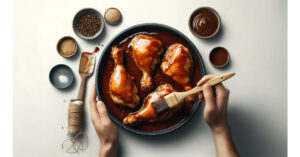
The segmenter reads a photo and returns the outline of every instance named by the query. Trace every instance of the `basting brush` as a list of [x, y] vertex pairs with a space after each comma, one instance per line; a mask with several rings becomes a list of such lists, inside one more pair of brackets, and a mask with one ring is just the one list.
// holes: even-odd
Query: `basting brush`
[[[154, 104], [152, 105], [156, 111], [157, 115], [158, 114], [168, 109], [168, 108], [172, 108], [176, 106], [182, 102], [187, 96], [194, 94], [203, 90], [203, 86], [197, 86], [192, 89], [188, 91], [182, 92], [174, 92], [165, 96], [163, 99], [160, 99], [152, 103]], [[232, 73], [229, 73], [217, 76], [205, 83], [208, 84], [211, 86], [213, 86], [230, 78], [236, 74], [234, 72], [230, 72]]]

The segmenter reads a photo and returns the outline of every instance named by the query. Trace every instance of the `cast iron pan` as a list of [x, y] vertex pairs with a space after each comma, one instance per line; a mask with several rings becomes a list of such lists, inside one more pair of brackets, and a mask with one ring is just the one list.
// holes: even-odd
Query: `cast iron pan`
[[[96, 83], [97, 95], [99, 99], [105, 103], [101, 90], [101, 81], [103, 74], [103, 67], [105, 67], [105, 62], [109, 59], [110, 55], [110, 51], [112, 46], [117, 44], [129, 36], [136, 33], [151, 29], [152, 30], [156, 30], [165, 31], [170, 33], [176, 36], [182, 40], [189, 47], [192, 49], [191, 51], [195, 52], [196, 58], [199, 62], [201, 76], [204, 76], [206, 74], [204, 64], [201, 57], [200, 53], [194, 45], [187, 37], [177, 30], [171, 27], [165, 25], [153, 23], [145, 23], [147, 24], [143, 24], [135, 25], [126, 29], [114, 37], [108, 44], [105, 48], [100, 57], [99, 60], [96, 72]], [[128, 126], [124, 124], [116, 117], [114, 115], [110, 110], [109, 107], [108, 109], [107, 107], [110, 118], [118, 125], [123, 128], [127, 130], [138, 134], [147, 135], [158, 135], [165, 134], [169, 132], [173, 131], [179, 128], [190, 120], [196, 111], [199, 105], [200, 101], [198, 99], [193, 106], [189, 114], [176, 124], [168, 128], [162, 130], [154, 131], [148, 132], [150, 131], [145, 131], [136, 129], [133, 127]]]

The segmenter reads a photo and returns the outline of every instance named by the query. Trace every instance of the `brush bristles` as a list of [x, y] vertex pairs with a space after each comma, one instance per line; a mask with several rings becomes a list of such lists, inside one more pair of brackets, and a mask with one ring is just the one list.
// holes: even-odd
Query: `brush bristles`
[[163, 97], [162, 99], [160, 99], [152, 103], [152, 105], [156, 111], [157, 115], [158, 114], [168, 109], [169, 107], [167, 103]]
[[179, 104], [179, 102], [175, 94], [176, 93], [178, 92], [174, 92], [166, 96], [164, 97], [166, 98], [164, 98], [169, 108], [172, 108]]

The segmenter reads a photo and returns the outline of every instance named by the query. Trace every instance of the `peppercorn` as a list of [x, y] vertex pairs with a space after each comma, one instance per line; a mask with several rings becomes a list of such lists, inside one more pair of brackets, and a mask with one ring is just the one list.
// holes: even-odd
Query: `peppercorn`
[[85, 36], [89, 36], [89, 37], [93, 36], [99, 31], [101, 26], [101, 22], [99, 18], [95, 14], [91, 13], [84, 13], [79, 19], [76, 25], [78, 29], [79, 32]]

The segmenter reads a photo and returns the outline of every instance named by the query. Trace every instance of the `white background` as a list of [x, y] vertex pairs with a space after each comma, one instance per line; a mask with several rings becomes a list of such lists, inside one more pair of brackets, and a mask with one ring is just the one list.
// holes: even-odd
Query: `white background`
[[[79, 45], [86, 50], [91, 51], [98, 42], [105, 43], [115, 34], [126, 27], [143, 22], [154, 22], [167, 24], [181, 31], [189, 37], [198, 48], [210, 73], [221, 73], [229, 71], [237, 71], [237, 77], [225, 83], [231, 90], [231, 95], [229, 111], [229, 119], [232, 126], [233, 135], [242, 156], [284, 156], [286, 152], [286, 37], [286, 1], [269, 1], [265, 0], [244, 2], [234, 1], [196, 1], [177, 3], [155, 1], [145, 6], [141, 4], [130, 5], [115, 1], [104, 2], [100, 1], [80, 1], [76, 3], [71, 1], [45, 3], [15, 1], [14, 68], [14, 142], [15, 156], [51, 156], [56, 155], [60, 156], [67, 155], [60, 150], [60, 143], [65, 137], [66, 129], [62, 130], [60, 126], [66, 126], [66, 119], [67, 103], [62, 102], [76, 96], [79, 78], [76, 74], [77, 82], [73, 90], [61, 92], [50, 86], [48, 79], [48, 73], [51, 67], [59, 63], [64, 63], [70, 65], [75, 73], [78, 67], [78, 58], [71, 60], [64, 59], [57, 55], [55, 47], [57, 40], [64, 35], [74, 35], [71, 28], [72, 16], [83, 7], [93, 7], [104, 13], [105, 9], [111, 6], [119, 8], [123, 14], [124, 19], [121, 25], [117, 27], [107, 27], [107, 33], [104, 38], [93, 44], [78, 39]], [[183, 128], [169, 135], [155, 138], [137, 136], [121, 130], [121, 145], [124, 156], [152, 155], [167, 156], [181, 156], [186, 153], [190, 156], [215, 156], [213, 140], [209, 130], [202, 117], [200, 109], [194, 119]], [[193, 9], [203, 5], [207, 5], [213, 7], [221, 14], [223, 29], [217, 38], [210, 40], [200, 40], [192, 36], [187, 27], [187, 18]], [[216, 70], [208, 63], [207, 56], [211, 48], [218, 45], [225, 46], [231, 53], [231, 66], [223, 71]], [[99, 143], [96, 139], [96, 135], [88, 119], [88, 134], [91, 140], [89, 149], [82, 156], [93, 155], [98, 152]], [[94, 79], [89, 80], [89, 88]], [[63, 7], [68, 4], [74, 4], [69, 7]], [[168, 12], [164, 11], [167, 6]]]

